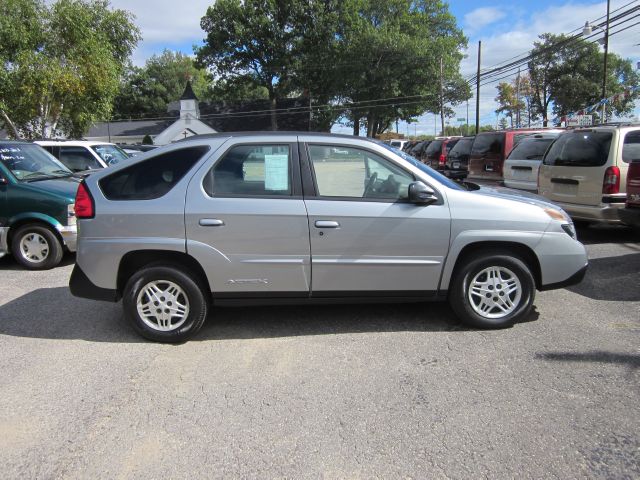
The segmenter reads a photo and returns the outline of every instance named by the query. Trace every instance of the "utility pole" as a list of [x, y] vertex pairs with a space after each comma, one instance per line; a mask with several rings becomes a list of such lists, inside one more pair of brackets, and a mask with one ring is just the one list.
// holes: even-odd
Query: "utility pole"
[[444, 80], [443, 75], [444, 77], [443, 66], [443, 59], [444, 58], [440, 57], [440, 109], [441, 127], [442, 135], [445, 136], [444, 113], [444, 88], [443, 84]]
[[477, 73], [477, 77], [476, 100], [476, 134], [479, 134], [480, 124], [479, 114], [480, 108], [480, 83], [481, 75], [480, 77], [481, 55], [481, 40], [478, 43], [478, 54]]
[[[605, 30], [604, 43], [604, 62], [603, 71], [602, 94], [602, 100], [606, 99], [606, 92], [607, 70], [608, 45], [609, 35], [610, 4], [610, 0], [607, 0], [607, 9]], [[601, 123], [606, 123], [606, 103], [603, 103], [602, 108], [602, 118]]]
[[465, 133], [468, 137], [469, 133], [469, 100], [467, 97], [466, 104], [466, 122]]
[[520, 66], [518, 69], [518, 73], [516, 81], [516, 128], [520, 128]]

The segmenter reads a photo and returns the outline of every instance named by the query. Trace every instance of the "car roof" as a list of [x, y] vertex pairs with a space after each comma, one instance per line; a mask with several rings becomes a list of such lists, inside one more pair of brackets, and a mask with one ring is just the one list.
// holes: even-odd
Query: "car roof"
[[51, 146], [63, 145], [74, 146], [84, 146], [107, 145], [115, 145], [115, 144], [108, 142], [89, 141], [75, 140], [36, 140], [33, 142], [40, 145]]
[[348, 139], [352, 140], [356, 139], [373, 143], [379, 142], [379, 140], [366, 137], [350, 135], [321, 132], [291, 131], [249, 131], [245, 132], [232, 132], [216, 133], [197, 135], [178, 140], [173, 143], [183, 143], [191, 141], [197, 141], [209, 139], [227, 138], [268, 136], [272, 137], [297, 136], [314, 137], [332, 139]]
[[32, 142], [22, 140], [4, 139], [0, 139], [0, 144], [19, 145], [23, 145], [32, 144]]

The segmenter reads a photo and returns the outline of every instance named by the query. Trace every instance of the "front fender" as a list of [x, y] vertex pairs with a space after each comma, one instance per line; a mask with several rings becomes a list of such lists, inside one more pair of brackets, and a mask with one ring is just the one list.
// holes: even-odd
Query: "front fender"
[[483, 242], [489, 242], [493, 243], [500, 242], [516, 243], [527, 247], [533, 251], [540, 242], [545, 232], [537, 232], [498, 230], [471, 230], [462, 232], [453, 239], [449, 252], [446, 258], [439, 285], [439, 291], [444, 291], [448, 290], [452, 275], [456, 262], [464, 248], [470, 245]]
[[58, 230], [63, 226], [60, 221], [53, 217], [42, 213], [36, 212], [22, 212], [10, 218], [7, 223], [7, 226], [10, 227], [25, 220], [34, 220], [43, 222], [48, 224], [55, 229]]

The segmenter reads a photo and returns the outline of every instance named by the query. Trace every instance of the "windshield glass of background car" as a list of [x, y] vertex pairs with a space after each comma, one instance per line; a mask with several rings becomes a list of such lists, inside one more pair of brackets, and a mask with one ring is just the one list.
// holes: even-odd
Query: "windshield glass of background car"
[[96, 145], [91, 147], [102, 159], [108, 165], [114, 165], [120, 162], [129, 158], [128, 154], [116, 146], [106, 144], [108, 145]]
[[54, 157], [39, 146], [28, 144], [13, 145], [7, 144], [0, 144], [0, 160], [7, 169], [19, 180], [26, 180], [48, 178], [63, 176], [68, 176], [73, 173]]
[[555, 139], [549, 138], [526, 138], [521, 140], [508, 156], [509, 159], [536, 160], [541, 160], [548, 147], [553, 141]]
[[504, 135], [499, 133], [495, 134], [481, 134], [476, 137], [473, 143], [471, 153], [472, 155], [489, 153], [500, 154], [503, 148], [503, 141]]
[[447, 177], [432, 169], [415, 158], [408, 154], [400, 150], [382, 143], [383, 142], [377, 143], [405, 160], [441, 184], [452, 189], [465, 191], [465, 189], [461, 186]]
[[470, 154], [471, 146], [473, 142], [473, 139], [464, 139], [456, 142], [449, 153], [453, 157], [457, 157]]
[[427, 157], [431, 158], [431, 157], [435, 158], [435, 157], [439, 156], [442, 146], [443, 141], [432, 141], [427, 148], [425, 154], [426, 152]]
[[589, 167], [601, 166], [605, 164], [607, 160], [611, 144], [612, 136], [612, 132], [586, 131], [576, 131], [563, 134], [554, 142], [546, 153], [543, 161], [545, 165], [566, 166]]

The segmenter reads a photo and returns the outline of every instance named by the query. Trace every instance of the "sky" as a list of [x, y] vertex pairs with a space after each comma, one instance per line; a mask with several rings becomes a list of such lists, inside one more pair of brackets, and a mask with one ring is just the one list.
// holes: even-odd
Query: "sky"
[[[527, 52], [541, 33], [578, 33], [587, 21], [602, 20], [606, 13], [606, 0], [450, 0], [449, 5], [450, 10], [457, 19], [458, 25], [469, 39], [465, 57], [461, 64], [461, 72], [464, 77], [470, 77], [476, 73], [478, 40], [482, 40], [482, 69], [489, 68], [508, 59]], [[112, 6], [129, 10], [136, 16], [136, 21], [142, 32], [143, 39], [134, 53], [133, 62], [140, 66], [152, 55], [167, 49], [193, 54], [193, 46], [202, 44], [204, 34], [199, 25], [200, 19], [214, 0], [191, 0], [179, 2], [172, 0], [154, 0], [152, 9], [148, 0], [111, 0]], [[610, 38], [609, 51], [631, 59], [635, 67], [640, 60], [640, 23]], [[480, 124], [496, 124], [496, 83], [480, 87]], [[433, 134], [436, 117], [427, 113], [409, 126], [402, 121], [399, 125], [399, 133], [422, 134]], [[625, 7], [620, 11], [640, 5], [640, 0], [611, 0], [611, 11]], [[466, 104], [454, 108], [456, 114], [449, 122], [453, 125], [461, 124], [456, 119], [467, 117]], [[475, 97], [469, 101], [469, 118], [472, 125], [475, 121]], [[615, 31], [639, 22], [639, 17], [611, 30]], [[350, 133], [351, 129], [337, 125], [332, 131]], [[633, 114], [640, 116], [640, 100]]]

